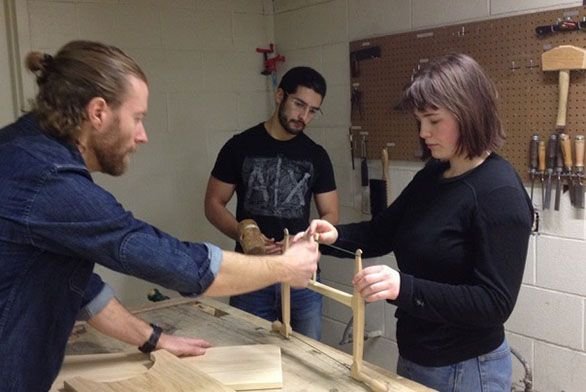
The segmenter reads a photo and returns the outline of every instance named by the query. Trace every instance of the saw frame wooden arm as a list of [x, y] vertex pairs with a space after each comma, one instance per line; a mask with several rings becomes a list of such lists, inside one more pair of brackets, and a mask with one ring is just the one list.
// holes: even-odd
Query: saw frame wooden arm
[[[317, 281], [315, 273], [313, 277], [309, 282], [308, 288], [340, 303], [351, 308], [353, 316], [353, 341], [351, 374], [352, 378], [363, 383], [375, 392], [387, 392], [392, 390], [389, 385], [366, 374], [363, 369], [364, 336], [365, 330], [365, 302], [358, 291], [354, 287], [353, 294], [350, 294], [326, 285]], [[288, 339], [292, 331], [290, 324], [291, 315], [290, 310], [290, 285], [286, 284], [281, 284], [281, 298], [282, 320], [273, 322], [272, 329]], [[362, 270], [362, 249], [357, 249], [354, 254], [355, 274]], [[284, 251], [289, 247], [289, 234], [287, 229], [285, 229], [284, 242]]]

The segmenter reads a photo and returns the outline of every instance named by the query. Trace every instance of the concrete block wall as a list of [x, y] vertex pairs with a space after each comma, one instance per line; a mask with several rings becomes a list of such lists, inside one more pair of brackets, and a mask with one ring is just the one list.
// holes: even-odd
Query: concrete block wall
[[[562, 200], [561, 211], [541, 211], [541, 206], [536, 204], [541, 216], [540, 232], [532, 236], [529, 247], [525, 276], [516, 309], [506, 325], [509, 342], [529, 363], [533, 372], [534, 389], [538, 391], [584, 391], [586, 368], [586, 270], [586, 230], [584, 212], [572, 209], [566, 194]], [[353, 40], [438, 26], [552, 9], [580, 6], [582, 2], [558, 0], [525, 0], [512, 2], [503, 0], [409, 0], [275, 0], [275, 40], [286, 56], [291, 56], [301, 63], [320, 65], [324, 60], [347, 70], [348, 57], [345, 51], [325, 52], [334, 43], [343, 47]], [[367, 330], [381, 332], [383, 336], [369, 339], [365, 344], [365, 359], [393, 370], [398, 356], [395, 340], [394, 307], [386, 304], [370, 304], [366, 307], [367, 319]], [[333, 156], [342, 202], [342, 222], [350, 222], [365, 219], [359, 212], [360, 188], [358, 170], [353, 171], [347, 166], [351, 159], [347, 150], [341, 149], [343, 156]], [[351, 345], [338, 346], [350, 314], [349, 310], [330, 300], [325, 301], [323, 319], [323, 341], [351, 353]], [[353, 266], [350, 260], [324, 257], [322, 261], [322, 279], [325, 283], [349, 292]], [[417, 163], [393, 161], [390, 149], [391, 162], [390, 179], [393, 199], [421, 166]], [[324, 143], [344, 145], [338, 133], [328, 132]], [[514, 381], [521, 380], [525, 375], [519, 361], [514, 360]], [[345, 89], [337, 99], [349, 100], [349, 74], [341, 81]], [[374, 261], [366, 260], [364, 264], [383, 263], [394, 266], [395, 262], [392, 255]], [[369, 162], [370, 171], [375, 177], [380, 165], [376, 162]], [[325, 14], [327, 23], [309, 24]], [[350, 125], [349, 112], [344, 112], [343, 121]]]
[[[53, 53], [71, 39], [85, 39], [103, 41], [120, 47], [136, 59], [146, 72], [150, 85], [149, 112], [145, 121], [150, 143], [140, 147], [132, 159], [128, 173], [118, 178], [95, 174], [96, 181], [110, 191], [135, 215], [182, 239], [214, 242], [229, 250], [234, 245], [208, 223], [203, 213], [203, 200], [208, 177], [220, 147], [235, 133], [266, 119], [272, 111], [271, 86], [267, 77], [260, 74], [263, 58], [254, 50], [273, 41], [273, 21], [271, 0], [30, 0], [5, 0], [16, 2], [21, 33], [18, 39], [23, 57], [31, 49]], [[129, 306], [144, 303], [151, 284], [97, 267], [98, 272], [114, 286], [119, 297]], [[32, 75], [25, 73], [24, 85], [28, 98], [35, 95]], [[0, 55], [0, 65], [6, 56]]]
[[[14, 119], [14, 111], [15, 111], [13, 98], [14, 94], [12, 84], [12, 76], [10, 67], [9, 56], [0, 56], [0, 124], [6, 124]], [[5, 28], [6, 24], [2, 23], [3, 28], [0, 29], [0, 53], [9, 53], [8, 42], [7, 29]], [[0, 21], [4, 21], [6, 18], [6, 12], [5, 7], [0, 7]]]

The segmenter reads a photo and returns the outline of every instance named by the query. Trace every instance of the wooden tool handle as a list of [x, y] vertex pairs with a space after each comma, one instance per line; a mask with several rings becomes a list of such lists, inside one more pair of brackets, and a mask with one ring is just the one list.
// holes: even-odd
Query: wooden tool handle
[[563, 158], [563, 163], [565, 168], [569, 171], [572, 169], [572, 160], [571, 145], [569, 136], [566, 134], [560, 134], [559, 139], [560, 137], [560, 141]]
[[559, 94], [558, 111], [556, 123], [556, 127], [559, 129], [565, 128], [566, 122], [567, 104], [569, 85], [569, 70], [559, 70]]
[[250, 219], [245, 219], [238, 223], [239, 242], [245, 254], [249, 254], [262, 255], [265, 253], [265, 245], [262, 233], [259, 228], [257, 224], [254, 220]]
[[386, 147], [382, 149], [381, 153], [382, 173], [382, 179], [386, 181], [388, 181], [388, 152]]
[[578, 172], [579, 171], [583, 171], [584, 165], [584, 151], [585, 147], [584, 142], [584, 135], [577, 135], [575, 138], [575, 166]]
[[546, 162], [545, 164], [545, 153], [546, 151], [545, 146], [545, 142], [543, 141], [539, 141], [538, 148], [538, 169], [541, 173], [545, 171]]

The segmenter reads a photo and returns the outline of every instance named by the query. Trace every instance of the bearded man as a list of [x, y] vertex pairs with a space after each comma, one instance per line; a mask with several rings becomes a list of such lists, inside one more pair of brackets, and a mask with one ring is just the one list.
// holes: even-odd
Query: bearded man
[[63, 359], [66, 344], [76, 318], [86, 319], [100, 331], [136, 346], [146, 353], [162, 347], [177, 355], [201, 355], [210, 344], [198, 339], [176, 337], [162, 333], [162, 329], [134, 317], [116, 301], [111, 290], [93, 271], [94, 264], [98, 263], [113, 270], [147, 280], [187, 295], [227, 296], [255, 290], [277, 282], [289, 282], [296, 287], [305, 287], [317, 267], [318, 252], [316, 243], [310, 238], [302, 247], [293, 246], [282, 255], [264, 256], [249, 256], [223, 251], [212, 244], [181, 241], [134, 217], [107, 191], [94, 183], [90, 173], [99, 172], [117, 176], [124, 173], [131, 155], [142, 144], [148, 141], [143, 121], [148, 109], [148, 84], [145, 74], [135, 61], [116, 47], [89, 41], [74, 41], [67, 44], [54, 56], [32, 51], [27, 57], [27, 68], [37, 76], [38, 89], [34, 109], [0, 131], [0, 359], [1, 389], [12, 392], [48, 391], [57, 375]]
[[[337, 223], [339, 214], [338, 199], [332, 165], [325, 149], [310, 139], [304, 132], [305, 127], [317, 116], [321, 114], [321, 105], [326, 93], [326, 82], [321, 74], [309, 67], [294, 67], [284, 74], [275, 94], [275, 110], [269, 119], [231, 138], [220, 151], [209, 179], [205, 201], [205, 210], [207, 219], [223, 233], [236, 241], [236, 251], [243, 252], [239, 242], [238, 222], [252, 218], [258, 225], [265, 238], [265, 254], [279, 254], [282, 250], [282, 238], [285, 227], [291, 233], [302, 231], [308, 226], [312, 195], [319, 216], [333, 224]], [[300, 289], [291, 291], [291, 325], [293, 330], [317, 340], [321, 338], [321, 321], [322, 295], [308, 289]], [[258, 291], [230, 297], [231, 305], [271, 321], [281, 319], [280, 285], [275, 284]], [[236, 217], [226, 207], [235, 192], [237, 196]]]

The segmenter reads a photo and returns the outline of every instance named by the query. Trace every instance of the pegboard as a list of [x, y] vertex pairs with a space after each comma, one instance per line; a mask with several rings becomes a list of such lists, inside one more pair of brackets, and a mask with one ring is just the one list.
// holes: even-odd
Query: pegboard
[[[351, 117], [356, 157], [361, 157], [359, 131], [367, 131], [368, 159], [380, 159], [380, 150], [389, 143], [395, 143], [394, 147], [389, 147], [389, 159], [394, 160], [419, 160], [421, 153], [415, 120], [411, 113], [403, 113], [394, 109], [416, 66], [428, 60], [449, 53], [461, 52], [470, 55], [481, 65], [496, 85], [499, 94], [498, 105], [507, 136], [506, 144], [497, 152], [510, 161], [524, 180], [528, 181], [529, 147], [531, 135], [536, 134], [547, 143], [548, 136], [555, 131], [558, 102], [558, 72], [545, 72], [541, 70], [541, 55], [545, 50], [561, 45], [572, 45], [586, 48], [586, 30], [554, 33], [540, 38], [535, 31], [535, 27], [555, 24], [558, 19], [570, 16], [576, 21], [586, 15], [586, 7], [571, 8], [454, 25], [351, 42], [350, 52], [370, 47], [380, 47], [381, 54], [379, 58], [366, 59], [358, 62], [357, 74], [351, 76], [351, 85], [357, 88], [360, 93], [360, 106], [353, 103]], [[586, 75], [584, 71], [571, 71], [566, 125], [565, 132], [571, 136], [586, 133]]]

